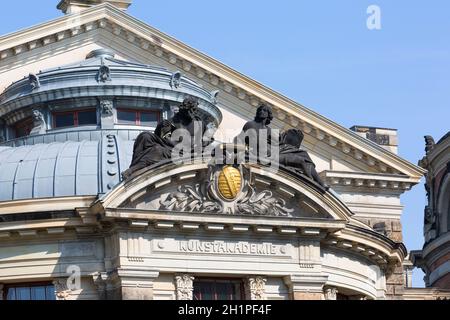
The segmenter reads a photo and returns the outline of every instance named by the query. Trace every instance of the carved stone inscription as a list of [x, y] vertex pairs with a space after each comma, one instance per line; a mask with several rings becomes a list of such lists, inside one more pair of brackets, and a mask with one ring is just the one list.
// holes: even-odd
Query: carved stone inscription
[[289, 245], [284, 245], [269, 243], [234, 242], [218, 241], [188, 240], [183, 240], [179, 241], [166, 239], [168, 240], [157, 240], [153, 249], [155, 251], [187, 253], [212, 254], [225, 255], [238, 255], [261, 256], [290, 256], [291, 251]]
[[239, 254], [262, 255], [286, 255], [286, 247], [269, 243], [262, 243], [262, 244], [243, 242], [231, 243], [219, 241], [210, 242], [206, 241], [191, 240], [189, 241], [180, 241], [180, 251], [183, 252], [215, 253], [230, 254]]

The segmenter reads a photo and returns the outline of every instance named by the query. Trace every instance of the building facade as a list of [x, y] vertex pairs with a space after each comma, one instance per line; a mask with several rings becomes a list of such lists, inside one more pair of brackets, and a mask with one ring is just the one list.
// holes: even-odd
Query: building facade
[[425, 242], [422, 250], [412, 252], [411, 256], [413, 263], [424, 271], [425, 275], [425, 283], [428, 288], [433, 288], [436, 290], [450, 290], [450, 184], [450, 133], [444, 136], [436, 144], [432, 136], [426, 136], [426, 154], [419, 164], [428, 171], [426, 175], [426, 188], [428, 203], [424, 211], [424, 238]]
[[[354, 127], [351, 131], [337, 124], [126, 14], [130, 1], [102, 1], [62, 0], [57, 7], [66, 14], [61, 18], [0, 38], [0, 246], [0, 298], [9, 299], [198, 299], [328, 299], [403, 299], [408, 280], [403, 269], [407, 252], [402, 240], [400, 196], [418, 183], [426, 171], [397, 156], [397, 132], [392, 129]], [[271, 127], [281, 129], [298, 128], [305, 134], [303, 148], [308, 151], [321, 177], [332, 187], [327, 191], [304, 175], [256, 164], [236, 167], [232, 177], [236, 192], [224, 192], [222, 182], [229, 182], [226, 168], [201, 157], [188, 164], [165, 162], [143, 169], [124, 181], [121, 175], [131, 164], [135, 139], [142, 131], [154, 131], [158, 122], [171, 118], [186, 97], [198, 98], [200, 117], [217, 129], [216, 141], [229, 142], [254, 115], [257, 107], [263, 103], [272, 106], [274, 117]]]

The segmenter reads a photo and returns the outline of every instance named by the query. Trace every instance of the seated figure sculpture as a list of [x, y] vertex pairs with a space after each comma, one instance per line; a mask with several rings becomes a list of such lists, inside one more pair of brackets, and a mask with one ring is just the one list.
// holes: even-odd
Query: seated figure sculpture
[[324, 183], [318, 174], [314, 163], [307, 152], [300, 148], [304, 138], [304, 135], [302, 131], [297, 129], [290, 129], [280, 134], [280, 151], [279, 164], [287, 168], [295, 170], [299, 173], [303, 174], [317, 183], [327, 191], [330, 187]]
[[[133, 149], [133, 158], [129, 169], [122, 173], [123, 179], [128, 179], [131, 175], [139, 170], [165, 160], [171, 160], [172, 152], [177, 143], [181, 143], [182, 139], [177, 141], [171, 137], [175, 130], [180, 129], [184, 129], [193, 138], [196, 128], [195, 122], [202, 127], [200, 127], [202, 138], [205, 132], [207, 127], [203, 122], [198, 112], [198, 100], [192, 97], [187, 97], [179, 107], [179, 110], [171, 120], [164, 120], [159, 123], [154, 133], [150, 132], [143, 132], [136, 138]], [[196, 148], [193, 144], [192, 149]], [[194, 143], [197, 140], [193, 139]]]
[[[266, 157], [270, 157], [270, 147], [273, 142], [272, 139], [272, 131], [269, 125], [273, 119], [273, 115], [271, 107], [264, 104], [261, 104], [258, 108], [256, 114], [255, 119], [246, 123], [243, 128], [241, 133], [235, 138], [235, 144], [240, 143], [245, 144], [247, 151], [247, 160], [249, 156], [255, 158], [259, 160], [261, 156], [265, 158]], [[267, 144], [262, 144], [260, 138], [264, 131], [264, 138], [267, 138]]]

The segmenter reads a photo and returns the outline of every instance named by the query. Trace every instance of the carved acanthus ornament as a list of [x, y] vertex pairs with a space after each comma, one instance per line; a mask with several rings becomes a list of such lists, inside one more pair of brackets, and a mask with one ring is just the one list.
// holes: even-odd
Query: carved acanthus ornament
[[266, 300], [265, 283], [266, 285], [267, 280], [266, 278], [259, 276], [255, 276], [257, 277], [252, 277], [248, 278], [248, 286], [251, 299], [252, 300]]
[[185, 275], [179, 275], [175, 277], [176, 285], [176, 290], [177, 300], [193, 300], [193, 282], [195, 278], [194, 277], [187, 274], [183, 274]]
[[210, 166], [208, 182], [199, 184], [179, 186], [177, 192], [172, 192], [166, 197], [160, 200], [160, 210], [187, 212], [210, 213], [236, 214], [251, 215], [278, 216], [290, 217], [295, 209], [288, 208], [285, 200], [275, 196], [272, 191], [268, 190], [258, 191], [250, 184], [249, 174], [243, 166], [236, 168], [228, 166], [223, 167], [217, 166]]

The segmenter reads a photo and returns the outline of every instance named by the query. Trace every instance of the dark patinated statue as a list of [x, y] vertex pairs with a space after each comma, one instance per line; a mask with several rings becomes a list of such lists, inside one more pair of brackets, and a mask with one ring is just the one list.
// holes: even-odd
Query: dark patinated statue
[[280, 134], [280, 151], [279, 164], [287, 168], [295, 170], [299, 173], [304, 174], [328, 191], [329, 186], [324, 183], [318, 174], [314, 163], [307, 152], [300, 148], [304, 138], [304, 135], [302, 131], [297, 129], [290, 129]]
[[427, 154], [433, 150], [435, 146], [435, 141], [433, 137], [428, 135], [426, 136], [424, 136], [426, 146], [425, 149], [426, 154]]
[[[183, 129], [187, 131], [192, 138], [196, 130], [195, 123], [200, 126], [199, 134], [203, 135], [206, 130], [206, 126], [203, 122], [198, 112], [198, 101], [192, 97], [188, 97], [183, 101], [174, 117], [169, 120], [164, 120], [159, 123], [154, 133], [150, 132], [143, 132], [136, 138], [133, 149], [133, 155], [132, 162], [129, 169], [121, 174], [125, 180], [135, 172], [141, 169], [155, 164], [164, 160], [171, 159], [173, 149], [178, 143], [182, 142], [182, 138], [175, 140], [172, 135], [176, 129]], [[196, 139], [192, 139], [192, 149], [195, 148]]]
[[[256, 114], [255, 119], [246, 123], [243, 128], [242, 131], [238, 137], [236, 137], [235, 142], [239, 141], [245, 144], [248, 153], [254, 155], [259, 155], [259, 152], [265, 156], [270, 156], [270, 149], [272, 133], [271, 129], [269, 126], [273, 119], [273, 115], [271, 107], [263, 104], [258, 107]], [[260, 146], [259, 141], [260, 135], [263, 130], [266, 130], [267, 134], [267, 144], [264, 146]], [[250, 143], [252, 140], [255, 144]], [[262, 147], [265, 150], [261, 150]]]

